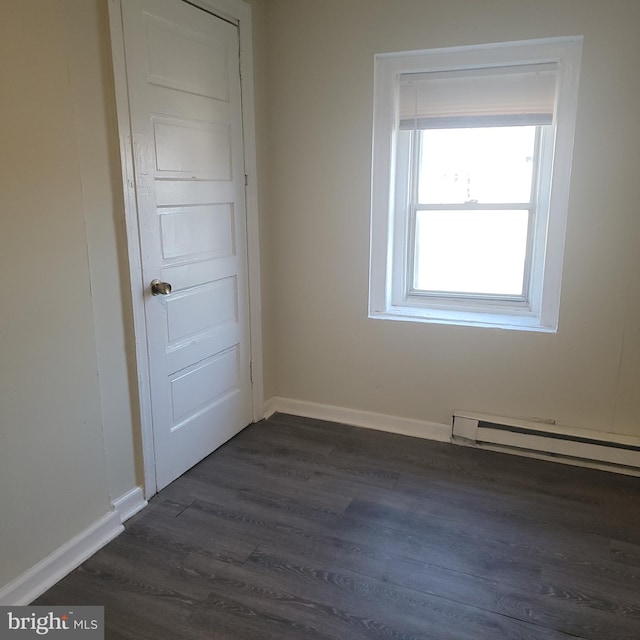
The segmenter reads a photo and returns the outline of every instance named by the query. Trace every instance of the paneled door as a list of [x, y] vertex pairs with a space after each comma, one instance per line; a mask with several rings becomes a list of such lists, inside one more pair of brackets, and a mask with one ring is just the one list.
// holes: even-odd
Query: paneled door
[[133, 147], [135, 182], [142, 261], [157, 489], [161, 489], [252, 422], [244, 164], [243, 153], [238, 31], [235, 25], [181, 0], [128, 0], [122, 3], [125, 51]]

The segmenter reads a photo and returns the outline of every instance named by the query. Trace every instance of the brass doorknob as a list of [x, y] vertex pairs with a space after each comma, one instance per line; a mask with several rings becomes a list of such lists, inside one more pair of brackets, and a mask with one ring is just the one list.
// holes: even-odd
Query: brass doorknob
[[171, 284], [167, 282], [163, 282], [158, 279], [154, 279], [151, 283], [151, 291], [153, 296], [162, 295], [167, 295], [171, 293], [172, 289]]

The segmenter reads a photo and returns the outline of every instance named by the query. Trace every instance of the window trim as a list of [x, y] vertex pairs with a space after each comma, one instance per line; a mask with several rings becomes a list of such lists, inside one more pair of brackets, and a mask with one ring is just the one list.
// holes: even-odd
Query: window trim
[[[371, 244], [370, 250], [369, 318], [470, 325], [549, 332], [557, 332], [559, 314], [561, 277], [576, 115], [579, 71], [583, 37], [566, 37], [396, 53], [379, 54], [375, 56], [374, 121], [373, 139]], [[550, 63], [558, 64], [555, 117], [551, 135], [543, 135], [541, 153], [552, 153], [553, 162], [543, 163], [538, 180], [551, 185], [548, 201], [545, 242], [536, 242], [534, 259], [544, 265], [532, 275], [530, 304], [526, 305], [484, 298], [481, 303], [458, 296], [445, 301], [424, 300], [422, 296], [412, 296], [411, 301], [397, 295], [406, 288], [406, 269], [409, 247], [407, 216], [395, 214], [408, 194], [396, 188], [397, 163], [408, 163], [409, 155], [399, 154], [397, 117], [400, 76], [404, 74], [448, 70], [462, 70], [519, 65]], [[541, 201], [538, 207], [547, 207]]]

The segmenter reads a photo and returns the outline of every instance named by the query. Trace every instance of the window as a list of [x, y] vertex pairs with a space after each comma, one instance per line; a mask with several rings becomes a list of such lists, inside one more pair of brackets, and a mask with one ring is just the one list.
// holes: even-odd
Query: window
[[581, 38], [573, 37], [376, 56], [370, 283], [370, 317], [549, 331], [557, 331], [562, 263], [576, 107]]

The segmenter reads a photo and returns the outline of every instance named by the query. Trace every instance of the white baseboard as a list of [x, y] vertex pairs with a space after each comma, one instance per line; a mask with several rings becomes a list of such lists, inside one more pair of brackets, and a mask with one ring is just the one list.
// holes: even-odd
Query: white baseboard
[[276, 405], [276, 401], [282, 398], [271, 397], [264, 403], [263, 410], [263, 416], [265, 419], [269, 417], [278, 411]]
[[122, 524], [149, 504], [144, 498], [143, 492], [141, 487], [134, 487], [134, 488], [112, 501], [112, 505], [119, 515]]
[[7, 585], [0, 589], [0, 605], [5, 606], [27, 605], [52, 586], [118, 535], [124, 530], [117, 512], [111, 511], [95, 522], [79, 534], [64, 544], [37, 564]]
[[272, 397], [265, 403], [263, 411], [265, 419], [277, 412], [318, 419], [387, 432], [443, 442], [451, 442], [451, 425], [443, 424], [376, 413], [279, 397]]

